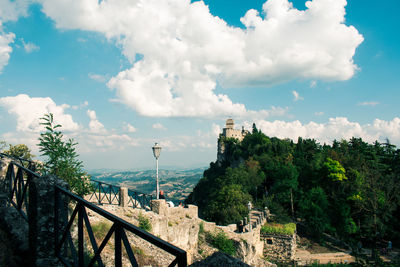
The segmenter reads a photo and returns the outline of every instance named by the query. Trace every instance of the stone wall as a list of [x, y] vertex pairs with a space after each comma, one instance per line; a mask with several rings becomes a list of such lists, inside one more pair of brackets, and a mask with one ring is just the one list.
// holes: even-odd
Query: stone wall
[[282, 235], [266, 234], [262, 234], [260, 239], [264, 242], [264, 247], [263, 252], [264, 258], [269, 259], [280, 262], [290, 262], [294, 259], [296, 247], [296, 234], [290, 235]]

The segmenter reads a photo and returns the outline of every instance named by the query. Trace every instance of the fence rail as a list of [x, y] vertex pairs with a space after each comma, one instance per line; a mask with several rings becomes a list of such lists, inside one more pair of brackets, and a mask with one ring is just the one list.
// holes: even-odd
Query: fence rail
[[92, 194], [89, 199], [90, 202], [94, 197], [95, 202], [100, 205], [103, 204], [112, 204], [119, 205], [120, 203], [120, 199], [119, 195], [120, 187], [102, 182], [101, 181], [91, 180], [91, 182], [94, 188], [94, 190]]
[[4, 188], [9, 194], [9, 202], [13, 205], [26, 221], [28, 221], [27, 210], [28, 210], [29, 202], [28, 193], [29, 195], [29, 186], [31, 182], [34, 177], [40, 177], [40, 175], [34, 172], [18, 163], [11, 161], [8, 166], [6, 174]]
[[[104, 266], [101, 255], [106, 245], [110, 240], [111, 237], [114, 233], [115, 266], [122, 266], [122, 243], [132, 266], [138, 266], [138, 264], [128, 240], [127, 235], [127, 231], [147, 241], [176, 257], [168, 266], [174, 266], [178, 265], [178, 267], [187, 266], [187, 256], [185, 251], [168, 243], [104, 210], [93, 204], [77, 196], [63, 188], [55, 185], [55, 230], [56, 244], [55, 248], [57, 257], [67, 266], [94, 266], [95, 262], [99, 266]], [[86, 209], [91, 210], [112, 222], [112, 226], [99, 245], [94, 237], [93, 230], [87, 215]], [[87, 235], [93, 250], [94, 254], [86, 263], [84, 262], [85, 256], [84, 243], [85, 245], [84, 234], [84, 229], [86, 229]], [[68, 219], [68, 207], [61, 204], [66, 202], [60, 200], [65, 196], [77, 204]], [[77, 218], [77, 244], [73, 240], [71, 232], [76, 216]]]
[[[96, 203], [100, 205], [105, 204], [117, 205], [121, 205], [120, 192], [120, 187], [118, 186], [99, 181], [95, 180], [91, 180], [94, 190], [89, 199], [90, 202]], [[151, 209], [151, 201], [153, 200], [153, 196], [149, 194], [145, 194], [134, 190], [128, 189], [128, 206], [132, 206], [134, 208], [140, 208], [148, 210]]]
[[151, 201], [153, 200], [153, 196], [128, 189], [128, 194], [129, 198], [128, 205], [132, 205], [133, 208], [140, 208], [148, 210], [151, 209]]

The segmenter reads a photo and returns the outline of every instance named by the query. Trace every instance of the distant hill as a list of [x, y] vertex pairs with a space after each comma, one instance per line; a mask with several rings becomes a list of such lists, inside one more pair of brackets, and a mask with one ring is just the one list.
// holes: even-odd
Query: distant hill
[[[92, 179], [119, 186], [124, 186], [130, 189], [149, 194], [156, 195], [156, 170], [122, 171], [105, 170], [97, 171], [99, 170], [89, 173], [92, 177]], [[159, 170], [159, 178], [160, 190], [164, 191], [168, 200], [170, 200], [176, 203], [185, 200], [199, 180], [203, 177], [203, 173], [206, 168], [197, 168], [190, 170], [164, 170], [166, 169]]]

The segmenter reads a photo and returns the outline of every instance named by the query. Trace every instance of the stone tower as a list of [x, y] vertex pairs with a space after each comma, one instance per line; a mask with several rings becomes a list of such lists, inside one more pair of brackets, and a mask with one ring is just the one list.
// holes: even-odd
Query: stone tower
[[234, 120], [230, 118], [226, 120], [226, 125], [221, 134], [219, 135], [218, 142], [217, 163], [220, 164], [225, 160], [225, 142], [224, 142], [226, 138], [236, 138], [240, 143], [249, 132], [242, 127], [242, 129], [235, 129], [234, 126]]

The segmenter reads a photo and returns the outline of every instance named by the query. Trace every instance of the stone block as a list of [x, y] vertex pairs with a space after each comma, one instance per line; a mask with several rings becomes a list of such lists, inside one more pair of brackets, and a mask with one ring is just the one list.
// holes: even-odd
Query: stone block
[[122, 207], [128, 207], [129, 197], [128, 192], [128, 188], [124, 187], [120, 187], [119, 194], [120, 203], [118, 204]]

